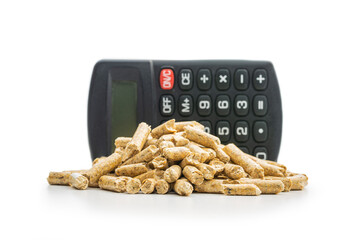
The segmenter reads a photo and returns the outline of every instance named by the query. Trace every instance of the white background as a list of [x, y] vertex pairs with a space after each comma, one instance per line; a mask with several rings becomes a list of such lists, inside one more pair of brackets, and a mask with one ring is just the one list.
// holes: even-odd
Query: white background
[[[360, 12], [356, 1], [271, 1], [170, 1], [0, 1], [0, 122], [1, 184], [0, 217], [1, 239], [107, 239], [111, 238], [176, 239], [243, 239], [248, 238], [279, 239], [333, 238], [352, 239], [359, 238], [358, 228], [359, 204], [360, 130], [359, 84], [360, 62]], [[139, 195], [119, 194], [97, 190], [79, 191], [66, 187], [47, 185], [46, 178], [49, 171], [89, 168], [91, 163], [87, 139], [87, 99], [92, 69], [97, 60], [104, 59], [227, 59], [270, 60], [274, 64], [281, 88], [284, 118], [282, 143], [279, 161], [293, 171], [306, 173], [309, 177], [309, 186], [302, 192], [281, 193], [275, 196], [245, 197], [228, 197], [220, 195], [194, 194], [188, 198], [175, 195]]]

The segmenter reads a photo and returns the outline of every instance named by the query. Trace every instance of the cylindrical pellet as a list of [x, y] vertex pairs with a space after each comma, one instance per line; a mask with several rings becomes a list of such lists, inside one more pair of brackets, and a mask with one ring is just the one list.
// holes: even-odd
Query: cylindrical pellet
[[214, 146], [215, 145], [220, 144], [220, 140], [219, 138], [205, 132], [196, 128], [189, 126], [185, 126], [184, 129], [186, 134], [185, 137], [190, 140], [202, 145], [206, 147], [210, 147], [213, 148]]
[[223, 149], [222, 149], [220, 145], [215, 145], [213, 148], [216, 153], [217, 158], [222, 161], [222, 162], [227, 163], [230, 161], [230, 156], [225, 153]]
[[135, 178], [140, 180], [140, 182], [143, 182], [145, 179], [150, 178], [155, 178], [155, 171], [157, 170], [151, 170], [147, 172], [137, 176]]
[[267, 176], [271, 176], [284, 177], [286, 169], [285, 171], [285, 169], [275, 165], [270, 164], [267, 162], [256, 157], [252, 156], [248, 154], [244, 154], [254, 161], [260, 165], [264, 170], [264, 175]]
[[185, 166], [185, 168], [183, 170], [183, 174], [191, 183], [195, 185], [199, 185], [204, 181], [204, 177], [202, 173], [196, 167], [187, 165], [189, 166]]
[[47, 180], [50, 185], [69, 185], [69, 178], [71, 174], [70, 172], [50, 172], [48, 177]]
[[158, 153], [159, 149], [154, 145], [150, 145], [150, 146], [146, 148], [123, 163], [122, 165], [126, 165], [140, 163], [145, 163], [151, 161]]
[[175, 125], [175, 119], [172, 119], [162, 124], [155, 128], [151, 131], [151, 134], [153, 138], [158, 138], [165, 134], [175, 133], [176, 132]]
[[223, 191], [225, 195], [233, 195], [252, 196], [256, 196], [261, 194], [261, 191], [256, 185], [252, 184], [223, 184]]
[[70, 186], [80, 190], [84, 190], [87, 189], [89, 183], [88, 179], [84, 176], [78, 173], [72, 173], [69, 178], [69, 184]]
[[174, 191], [178, 194], [182, 196], [189, 196], [193, 191], [193, 187], [192, 185], [187, 179], [183, 178], [182, 179], [178, 179], [175, 183], [174, 187]]
[[168, 163], [167, 161], [164, 157], [158, 156], [154, 158], [151, 162], [152, 167], [156, 169], [159, 169], [164, 170], [168, 168]]
[[138, 126], [130, 142], [127, 144], [122, 157], [123, 158], [122, 160], [123, 162], [127, 160], [131, 156], [141, 151], [144, 145], [147, 140], [150, 133], [151, 129], [146, 123], [143, 122], [138, 125]]
[[189, 149], [191, 152], [199, 154], [201, 158], [200, 157], [200, 162], [202, 162], [202, 163], [206, 161], [209, 157], [209, 153], [197, 145], [192, 143], [190, 143], [185, 147], [189, 148]]
[[126, 190], [126, 184], [129, 179], [130, 181], [130, 177], [126, 177], [124, 176], [120, 177], [104, 175], [104, 176], [101, 177], [98, 182], [100, 188], [103, 189], [111, 191], [120, 192], [125, 192]]
[[170, 148], [175, 147], [174, 143], [171, 141], [162, 141], [159, 145], [160, 152], [163, 153], [163, 150], [166, 148]]
[[170, 184], [164, 179], [161, 179], [157, 180], [155, 187], [158, 194], [167, 194], [165, 193], [169, 192], [170, 188]]
[[237, 147], [233, 144], [227, 144], [223, 149], [230, 157], [233, 162], [239, 165], [244, 168], [245, 171], [253, 178], [264, 178], [264, 169], [258, 164], [248, 157]]
[[216, 170], [211, 166], [207, 164], [201, 163], [195, 165], [198, 170], [199, 168], [199, 170], [202, 174], [204, 178], [204, 179], [208, 180], [213, 179], [216, 173]]
[[241, 166], [233, 164], [226, 163], [224, 167], [224, 171], [225, 175], [232, 179], [236, 180], [242, 178], [246, 177], [246, 174], [244, 170]]
[[155, 188], [156, 182], [157, 181], [153, 178], [147, 178], [149, 179], [145, 179], [141, 186], [141, 191], [145, 194], [149, 194], [153, 192]]
[[175, 182], [181, 175], [182, 168], [178, 165], [174, 165], [169, 168], [165, 170], [164, 175], [164, 179], [169, 183]]
[[291, 190], [302, 190], [308, 183], [308, 179], [306, 175], [302, 174], [295, 174], [297, 175], [287, 177], [291, 180], [292, 183]]
[[223, 193], [223, 185], [222, 185], [224, 180], [217, 179], [213, 179], [211, 180], [207, 180], [203, 181], [203, 183], [199, 185], [195, 185], [195, 191], [201, 193]]
[[290, 191], [292, 186], [292, 182], [290, 178], [286, 177], [277, 177], [269, 176], [265, 176], [265, 179], [268, 180], [281, 180], [283, 182], [284, 186], [284, 192], [286, 192]]
[[136, 164], [133, 164], [121, 166], [115, 169], [115, 171], [116, 175], [121, 176], [135, 177], [148, 171], [148, 170], [145, 165], [146, 164], [140, 163]]
[[141, 187], [141, 182], [140, 180], [135, 178], [132, 178], [126, 182], [126, 192], [130, 194], [134, 194], [139, 192]]
[[107, 158], [104, 156], [98, 158], [97, 159], [96, 157], [92, 163], [92, 165], [94, 165], [101, 162], [105, 160]]
[[175, 146], [179, 147], [180, 146], [184, 146], [188, 144], [189, 144], [189, 140], [182, 136], [178, 135], [175, 134], [173, 138], [173, 140], [175, 144]]
[[205, 151], [208, 152], [209, 156], [207, 160], [204, 162], [207, 162], [217, 157], [215, 156], [217, 155], [215, 151], [216, 150], [214, 150], [210, 148], [201, 148]]
[[181, 122], [176, 122], [175, 124], [175, 128], [177, 131], [178, 132], [184, 131], [184, 127], [189, 126], [196, 128], [203, 131], [204, 130], [204, 126], [201, 124], [195, 121], [183, 121]]
[[262, 194], [276, 194], [281, 192], [284, 191], [284, 185], [282, 181], [280, 180], [271, 180], [255, 179], [251, 179], [244, 178], [240, 179], [240, 181], [241, 184], [254, 184], [260, 189]]
[[149, 136], [143, 148], [145, 149], [146, 148], [151, 145], [159, 146], [158, 145], [159, 143], [159, 139], [153, 138], [149, 135]]
[[189, 153], [190, 155], [190, 151], [188, 148], [184, 147], [174, 147], [172, 148], [166, 148], [163, 150], [163, 154], [166, 159], [173, 161], [178, 161], [183, 160]]
[[89, 170], [87, 172], [84, 176], [88, 177], [90, 183], [89, 185], [97, 184], [97, 182], [101, 176], [105, 175], [115, 170], [115, 169], [121, 162], [121, 155], [117, 153], [113, 153], [108, 157], [101, 162], [96, 164]]
[[183, 168], [188, 165], [195, 166], [200, 163], [198, 160], [199, 158], [200, 160], [200, 155], [196, 153], [194, 154], [195, 153], [191, 153], [183, 159], [180, 163], [180, 167]]
[[214, 175], [217, 175], [223, 172], [225, 167], [225, 163], [224, 163], [218, 159], [216, 158], [212, 160], [209, 163], [209, 165], [213, 167], [216, 171], [216, 174]]
[[118, 148], [120, 147], [125, 148], [127, 144], [131, 141], [131, 137], [119, 137], [115, 139], [115, 147]]

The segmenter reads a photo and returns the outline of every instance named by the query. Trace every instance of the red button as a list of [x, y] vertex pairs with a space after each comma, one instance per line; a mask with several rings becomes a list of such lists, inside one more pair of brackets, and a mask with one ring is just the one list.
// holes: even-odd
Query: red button
[[173, 88], [174, 82], [174, 73], [172, 69], [162, 69], [160, 75], [160, 84], [161, 88], [165, 90], [169, 90]]

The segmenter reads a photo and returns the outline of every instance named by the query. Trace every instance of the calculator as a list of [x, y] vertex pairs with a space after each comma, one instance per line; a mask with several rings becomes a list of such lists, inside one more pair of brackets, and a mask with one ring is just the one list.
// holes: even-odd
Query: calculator
[[172, 118], [178, 121], [196, 120], [205, 126], [205, 131], [218, 136], [223, 144], [234, 143], [243, 151], [259, 158], [276, 161], [280, 148], [282, 129], [282, 109], [280, 91], [274, 68], [271, 62], [265, 61], [223, 60], [101, 60], [94, 66], [90, 88], [88, 104], [88, 130], [89, 142], [92, 159], [110, 154], [114, 149], [114, 139], [119, 136], [132, 136], [139, 122], [145, 122], [154, 127]]

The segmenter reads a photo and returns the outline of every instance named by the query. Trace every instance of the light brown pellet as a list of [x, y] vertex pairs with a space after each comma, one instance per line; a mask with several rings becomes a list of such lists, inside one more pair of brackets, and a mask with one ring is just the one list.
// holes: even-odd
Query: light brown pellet
[[88, 179], [84, 176], [78, 173], [72, 173], [69, 178], [69, 185], [74, 188], [76, 189], [83, 190], [87, 189], [89, 183]]
[[147, 172], [137, 176], [135, 178], [140, 180], [140, 182], [143, 182], [145, 179], [150, 178], [155, 178], [156, 175], [155, 172], [157, 170], [153, 169], [155, 170], [151, 170]]
[[165, 193], [169, 192], [170, 188], [170, 184], [164, 179], [161, 179], [157, 180], [155, 187], [156, 188], [156, 192], [159, 194], [167, 194]]
[[174, 187], [174, 191], [179, 195], [184, 196], [189, 196], [193, 191], [193, 187], [192, 185], [187, 179], [183, 178], [182, 179], [178, 179], [175, 183]]
[[191, 141], [193, 141], [206, 147], [208, 147], [212, 148], [216, 145], [221, 143], [220, 142], [219, 138], [205, 132], [196, 128], [190, 126], [186, 126], [185, 128], [184, 126], [185, 134], [186, 134], [185, 137]]
[[209, 165], [213, 167], [216, 171], [216, 174], [214, 175], [217, 175], [223, 172], [225, 167], [225, 163], [224, 163], [218, 159], [216, 158], [212, 160], [209, 163]]
[[148, 146], [153, 145], [158, 146], [159, 142], [159, 139], [153, 138], [149, 135], [149, 136], [143, 148], [147, 148]]
[[222, 162], [227, 163], [230, 161], [230, 156], [225, 152], [224, 151], [221, 147], [220, 145], [216, 145], [212, 148], [215, 150], [217, 158], [222, 161]]
[[180, 178], [182, 170], [180, 166], [178, 165], [174, 165], [169, 168], [165, 170], [164, 175], [164, 179], [169, 183], [175, 182], [176, 180]]
[[101, 177], [98, 182], [100, 188], [106, 190], [118, 192], [125, 192], [126, 190], [126, 183], [131, 179], [130, 177], [126, 177], [124, 176], [120, 177], [104, 175], [104, 176]]
[[126, 165], [140, 163], [145, 163], [151, 161], [158, 153], [159, 150], [155, 145], [151, 145], [149, 146], [123, 163], [122, 165]]
[[201, 193], [223, 193], [223, 182], [224, 180], [217, 179], [213, 179], [211, 180], [207, 180], [203, 181], [203, 183], [199, 185], [195, 185], [195, 191]]
[[135, 194], [139, 192], [141, 187], [141, 182], [140, 180], [135, 178], [132, 178], [126, 182], [126, 192], [130, 194]]
[[284, 186], [284, 192], [286, 192], [290, 191], [292, 186], [292, 182], [290, 178], [286, 177], [277, 177], [269, 176], [265, 176], [265, 179], [268, 180], [281, 180], [283, 182]]
[[246, 177], [246, 174], [244, 170], [241, 166], [233, 164], [226, 163], [224, 167], [224, 171], [225, 175], [232, 179], [236, 180], [242, 178]]
[[201, 124], [195, 121], [184, 121], [180, 122], [177, 122], [175, 123], [175, 127], [178, 132], [184, 131], [184, 127], [189, 126], [196, 128], [203, 131], [204, 130], [204, 126]]
[[154, 158], [151, 162], [152, 167], [156, 169], [166, 170], [169, 167], [168, 164], [167, 160], [164, 157], [158, 156]]
[[223, 149], [230, 157], [233, 162], [239, 165], [244, 168], [245, 171], [253, 178], [264, 178], [264, 169], [258, 164], [248, 157], [237, 147], [233, 144], [227, 144]]
[[160, 152], [163, 153], [163, 150], [166, 148], [170, 148], [175, 147], [174, 143], [171, 141], [162, 141], [159, 145]]
[[147, 140], [151, 130], [150, 126], [143, 122], [138, 125], [138, 126], [130, 142], [127, 144], [123, 154], [122, 159], [123, 163], [125, 161], [133, 155], [141, 151], [144, 145]]
[[156, 182], [157, 181], [153, 178], [147, 178], [149, 179], [145, 179], [142, 184], [140, 190], [141, 188], [141, 190], [144, 194], [148, 194], [153, 193], [155, 188]]
[[256, 185], [252, 184], [223, 184], [223, 191], [225, 195], [233, 195], [252, 196], [256, 196], [261, 194], [261, 191]]
[[158, 138], [165, 134], [175, 133], [176, 132], [175, 125], [175, 119], [172, 119], [162, 124], [155, 128], [151, 131], [151, 136], [154, 138]]
[[202, 163], [206, 161], [209, 157], [209, 153], [197, 145], [192, 143], [190, 143], [185, 147], [189, 148], [190, 151], [194, 153], [196, 153], [200, 155], [200, 162], [202, 162]]
[[189, 166], [185, 166], [182, 172], [183, 172], [183, 174], [191, 183], [195, 185], [199, 185], [204, 181], [204, 177], [202, 173], [196, 167], [188, 165]]
[[202, 174], [204, 178], [204, 179], [208, 180], [213, 179], [216, 173], [216, 170], [211, 166], [207, 164], [201, 163], [197, 164], [196, 165], [196, 169], [197, 167]]
[[244, 178], [240, 179], [240, 181], [241, 184], [254, 184], [260, 189], [262, 194], [276, 194], [281, 192], [284, 191], [284, 185], [282, 181], [280, 180], [271, 180], [255, 179], [251, 179]]
[[285, 169], [280, 167], [279, 166], [270, 164], [266, 161], [262, 160], [258, 158], [245, 153], [245, 155], [260, 165], [264, 170], [264, 175], [267, 176], [271, 176], [284, 177], [285, 175]]
[[173, 161], [178, 161], [183, 160], [189, 153], [190, 155], [190, 151], [188, 148], [184, 147], [173, 147], [171, 148], [166, 148], [163, 150], [163, 154], [166, 159]]
[[195, 153], [191, 153], [183, 159], [180, 163], [180, 167], [183, 168], [188, 165], [195, 166], [200, 163], [198, 159], [200, 159], [201, 158], [199, 154]]
[[108, 157], [101, 162], [96, 164], [89, 170], [87, 172], [85, 175], [89, 180], [90, 185], [97, 184], [97, 182], [101, 176], [105, 175], [115, 170], [115, 169], [121, 162], [121, 155], [117, 153], [113, 153]]
[[92, 165], [94, 165], [101, 162], [107, 158], [104, 156], [98, 158], [97, 159], [96, 157], [92, 163]]
[[175, 146], [179, 147], [180, 146], [184, 146], [188, 144], [189, 144], [189, 140], [182, 136], [178, 135], [175, 134], [173, 138], [173, 140], [175, 144]]
[[69, 178], [71, 174], [70, 172], [50, 172], [48, 177], [47, 180], [50, 185], [69, 185]]
[[148, 170], [145, 165], [146, 164], [140, 163], [136, 164], [133, 164], [121, 166], [115, 169], [115, 174], [119, 176], [123, 176], [134, 177], [144, 173], [148, 171]]
[[116, 148], [125, 148], [127, 144], [131, 141], [131, 137], [119, 137], [115, 139], [115, 143], [114, 143]]
[[302, 190], [308, 183], [308, 179], [306, 175], [304, 174], [297, 174], [295, 175], [287, 177], [291, 180], [292, 183], [291, 190]]
[[214, 150], [210, 148], [201, 148], [205, 151], [208, 152], [209, 156], [207, 160], [204, 162], [207, 162], [215, 158], [216, 158], [216, 154], [215, 150]]

